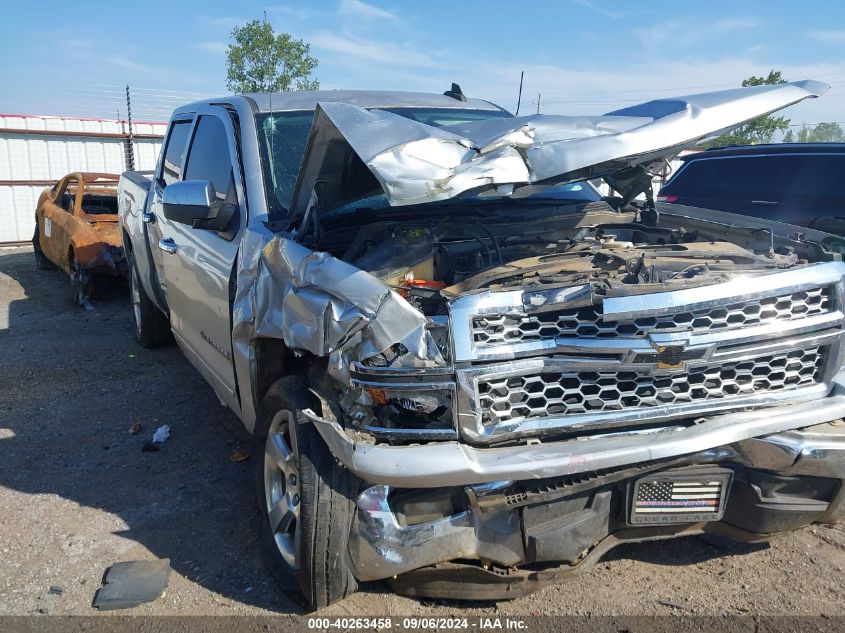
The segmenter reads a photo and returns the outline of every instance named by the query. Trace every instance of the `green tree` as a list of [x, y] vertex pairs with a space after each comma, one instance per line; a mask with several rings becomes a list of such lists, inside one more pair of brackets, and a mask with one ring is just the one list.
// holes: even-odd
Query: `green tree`
[[[770, 143], [773, 139], [776, 133], [788, 129], [790, 120], [783, 117], [763, 116], [751, 121], [731, 132], [723, 135], [705, 144], [708, 147], [719, 147], [731, 145], [740, 145]], [[765, 85], [773, 85], [787, 83], [782, 77], [781, 71], [770, 70], [768, 76], [764, 77], [751, 76], [742, 82], [742, 87]]]
[[234, 93], [271, 92], [318, 89], [320, 83], [310, 76], [318, 64], [318, 60], [310, 55], [310, 45], [299, 39], [294, 39], [289, 33], [276, 33], [271, 25], [265, 21], [253, 20], [243, 26], [233, 28], [230, 36], [233, 41], [228, 45], [227, 56], [227, 88]]
[[810, 142], [811, 130], [804, 124], [799, 131], [797, 139], [799, 143], [805, 143]]
[[796, 142], [794, 133], [792, 129], [789, 129], [785, 135], [782, 142], [785, 143], [792, 143]]
[[838, 123], [832, 122], [830, 123], [820, 123], [813, 128], [809, 134], [809, 138], [810, 142], [842, 142], [845, 138], [845, 133], [842, 128]]

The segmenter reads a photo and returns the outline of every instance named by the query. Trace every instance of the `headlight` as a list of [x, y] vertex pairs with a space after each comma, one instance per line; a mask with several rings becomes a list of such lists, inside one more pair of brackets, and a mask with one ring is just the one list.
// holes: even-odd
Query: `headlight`
[[457, 435], [453, 414], [454, 382], [450, 368], [428, 368], [396, 369], [389, 367], [368, 367], [357, 363], [351, 372], [353, 387], [359, 388], [361, 392], [371, 403], [371, 415], [363, 429], [378, 437], [394, 440], [414, 440], [455, 439]]
[[416, 426], [433, 423], [442, 418], [444, 414], [451, 411], [451, 393], [446, 391], [423, 391], [400, 389], [384, 389], [372, 388], [368, 391], [375, 407], [390, 407], [399, 415], [410, 419], [397, 420], [396, 423], [401, 426]]

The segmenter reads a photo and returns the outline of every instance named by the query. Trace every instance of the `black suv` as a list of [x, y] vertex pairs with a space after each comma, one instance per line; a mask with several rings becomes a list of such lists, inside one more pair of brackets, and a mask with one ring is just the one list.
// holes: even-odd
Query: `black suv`
[[845, 234], [845, 143], [808, 143], [804, 144], [778, 144], [728, 147], [704, 151], [683, 157], [684, 163], [659, 191], [658, 202], [708, 208], [805, 226], [840, 235]]

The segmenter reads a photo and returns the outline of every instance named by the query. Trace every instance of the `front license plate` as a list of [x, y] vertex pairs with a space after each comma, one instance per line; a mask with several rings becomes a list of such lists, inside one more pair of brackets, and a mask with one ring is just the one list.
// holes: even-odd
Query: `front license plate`
[[732, 472], [725, 469], [712, 468], [705, 471], [697, 471], [691, 474], [680, 471], [651, 474], [635, 481], [630, 497], [630, 524], [651, 524], [688, 523], [720, 520], [723, 514]]

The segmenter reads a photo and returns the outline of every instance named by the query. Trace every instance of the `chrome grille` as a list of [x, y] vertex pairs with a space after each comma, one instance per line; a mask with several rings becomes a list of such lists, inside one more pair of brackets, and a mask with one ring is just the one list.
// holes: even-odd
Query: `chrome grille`
[[488, 426], [515, 421], [522, 418], [619, 411], [637, 407], [651, 407], [716, 400], [721, 401], [736, 397], [777, 392], [815, 384], [821, 380], [824, 367], [823, 347], [812, 347], [733, 362], [691, 367], [682, 373], [647, 374], [631, 371], [593, 371], [549, 372], [492, 379], [483, 378], [477, 383], [482, 425]]
[[703, 309], [682, 311], [669, 314], [614, 321], [603, 317], [600, 305], [533, 315], [498, 313], [473, 317], [471, 335], [475, 348], [567, 337], [592, 338], [629, 337], [644, 337], [656, 332], [686, 331], [695, 333], [735, 329], [781, 321], [789, 321], [810, 316], [829, 313], [834, 309], [830, 287], [817, 288]]

